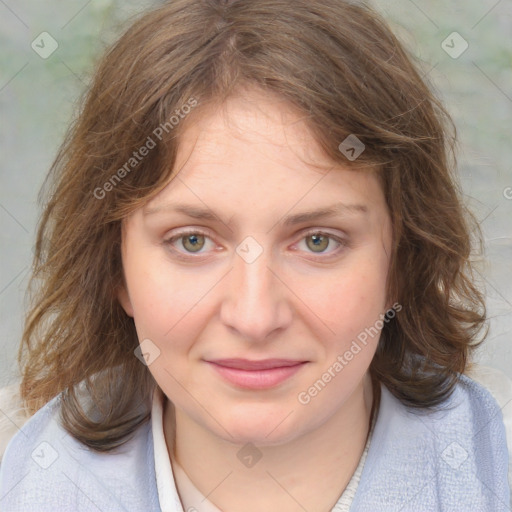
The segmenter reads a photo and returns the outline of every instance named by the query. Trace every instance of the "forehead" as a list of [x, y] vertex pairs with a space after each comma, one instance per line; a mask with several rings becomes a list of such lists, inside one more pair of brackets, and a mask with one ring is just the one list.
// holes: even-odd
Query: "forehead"
[[279, 98], [265, 95], [258, 91], [233, 96], [222, 105], [207, 105], [194, 111], [193, 117], [187, 118], [180, 137], [174, 173], [167, 187], [148, 203], [145, 209], [153, 209], [170, 199], [182, 199], [187, 196], [187, 203], [194, 202], [203, 207], [228, 201], [235, 211], [240, 211], [264, 204], [270, 209], [290, 209], [299, 204], [304, 209], [318, 208], [328, 203], [382, 202], [382, 197], [378, 197], [380, 188], [373, 174], [368, 171], [351, 169], [347, 166], [331, 160], [325, 155], [313, 134], [306, 116], [292, 105]]
[[311, 168], [317, 167], [321, 170], [329, 170], [335, 164], [324, 153], [316, 140], [306, 115], [290, 103], [274, 94], [267, 94], [256, 88], [240, 90], [223, 103], [200, 106], [185, 120], [186, 125], [180, 137], [176, 167], [179, 168], [188, 159], [196, 163], [203, 161], [223, 161], [234, 157], [243, 158], [239, 151], [241, 147], [284, 165], [296, 165], [302, 161], [307, 162]]

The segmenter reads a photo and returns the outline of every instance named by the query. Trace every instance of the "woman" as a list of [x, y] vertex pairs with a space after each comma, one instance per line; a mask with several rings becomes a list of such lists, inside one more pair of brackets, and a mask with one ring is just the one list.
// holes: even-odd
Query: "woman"
[[484, 298], [472, 280], [470, 256], [473, 219], [462, 203], [451, 152], [450, 119], [388, 27], [372, 9], [348, 1], [264, 0], [223, 2], [179, 0], [169, 3], [137, 20], [102, 59], [80, 115], [52, 168], [50, 193], [38, 234], [35, 277], [43, 281], [27, 320], [20, 354], [23, 376], [20, 393], [32, 417], [8, 445], [0, 472], [0, 491], [7, 510], [208, 510], [212, 511], [301, 510], [506, 510], [510, 498], [505, 431], [499, 406], [487, 390], [463, 374], [485, 320]]

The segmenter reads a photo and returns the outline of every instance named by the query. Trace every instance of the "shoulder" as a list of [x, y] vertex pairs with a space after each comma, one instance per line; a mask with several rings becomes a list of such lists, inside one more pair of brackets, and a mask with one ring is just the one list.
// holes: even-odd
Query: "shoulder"
[[90, 449], [67, 433], [60, 421], [62, 393], [49, 402], [25, 422], [8, 442], [0, 467], [0, 491], [2, 510], [37, 510], [47, 512], [58, 510], [121, 510], [132, 511], [141, 510], [160, 511], [154, 482], [153, 445], [150, 422], [142, 424], [126, 444], [110, 452], [101, 453]]
[[[54, 419], [59, 405], [59, 397], [55, 397], [31, 417], [21, 426], [17, 426], [16, 432], [7, 444], [0, 467], [0, 495], [2, 495], [2, 506], [12, 510], [20, 510], [31, 503], [31, 497], [27, 495], [28, 501], [19, 498], [18, 489], [31, 491], [28, 485], [33, 485], [38, 500], [42, 498], [42, 502], [48, 502], [56, 509], [59, 505], [55, 490], [62, 490], [65, 483], [59, 475], [51, 471], [43, 473], [56, 463], [62, 451]], [[53, 491], [46, 495], [44, 484], [39, 489], [36, 480], [47, 480], [46, 476], [53, 476], [52, 485], [45, 487], [49, 489], [53, 487]]]
[[499, 370], [483, 365], [474, 365], [468, 370], [467, 374], [470, 378], [486, 389], [492, 396], [500, 410], [503, 420], [507, 442], [509, 458], [508, 477], [510, 487], [512, 490], [512, 379]]
[[500, 405], [489, 390], [480, 383], [466, 375], [460, 375], [451, 395], [439, 407], [429, 410], [417, 409], [405, 405], [392, 394], [385, 386], [381, 386], [381, 403], [371, 443], [354, 506], [357, 511], [398, 509], [407, 510], [479, 510], [493, 512], [509, 509], [510, 489], [507, 477], [509, 456], [507, 450], [504, 416]]
[[429, 410], [413, 408], [405, 405], [384, 386], [382, 386], [383, 406], [383, 414], [388, 416], [387, 420], [408, 423], [417, 423], [426, 426], [431, 424], [441, 431], [450, 430], [454, 423], [454, 428], [460, 427], [459, 421], [476, 430], [496, 431], [501, 435], [507, 433], [512, 421], [512, 380], [498, 370], [476, 364], [468, 374], [460, 374], [451, 394], [445, 400], [442, 404]]
[[512, 380], [499, 370], [483, 365], [473, 365], [466, 373], [471, 380], [477, 383], [490, 393], [500, 409], [502, 414], [508, 440], [512, 446]]
[[495, 423], [498, 425], [500, 430], [504, 423], [503, 409], [497, 399], [499, 395], [498, 390], [494, 388], [489, 389], [487, 386], [488, 382], [485, 380], [480, 381], [474, 373], [460, 375], [452, 394], [446, 401], [445, 406], [440, 410], [449, 410], [454, 409], [454, 413], [462, 416], [467, 415], [471, 415], [471, 420], [477, 424], [483, 423], [491, 425]]
[[512, 434], [510, 428], [512, 421], [512, 380], [498, 370], [481, 365], [475, 365], [465, 374], [460, 374], [451, 394], [441, 405], [430, 410], [415, 409], [402, 404], [386, 387], [382, 387], [387, 407], [397, 413], [399, 417], [407, 417], [409, 421], [419, 423], [424, 425], [431, 424], [442, 431], [446, 429], [450, 430], [452, 423], [459, 427], [459, 422], [463, 423], [482, 434], [481, 430], [497, 433], [503, 438], [503, 434], [507, 437]]
[[472, 439], [471, 450], [478, 450], [482, 447], [490, 448], [491, 444], [507, 451], [505, 423], [509, 419], [504, 417], [504, 411], [493, 394], [481, 383], [469, 376], [459, 375], [458, 380], [451, 393], [442, 404], [431, 409], [418, 409], [405, 405], [392, 394], [386, 387], [382, 386], [383, 398], [382, 413], [386, 421], [404, 430], [414, 427], [414, 431], [409, 431], [409, 435], [417, 436], [419, 431], [430, 432], [435, 436], [425, 436], [421, 439], [430, 439], [435, 442], [444, 442], [447, 438], [452, 438], [460, 443], [465, 439]]

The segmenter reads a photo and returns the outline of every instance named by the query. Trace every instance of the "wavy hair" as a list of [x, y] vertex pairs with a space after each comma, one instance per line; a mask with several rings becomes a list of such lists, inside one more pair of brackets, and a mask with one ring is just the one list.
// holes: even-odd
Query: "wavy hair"
[[[278, 95], [303, 113], [317, 141], [333, 162], [356, 169], [377, 168], [393, 224], [393, 243], [387, 287], [388, 295], [403, 307], [384, 327], [370, 369], [373, 381], [383, 383], [402, 403], [422, 410], [440, 405], [453, 390], [459, 374], [465, 371], [472, 350], [484, 341], [476, 339], [487, 318], [483, 293], [477, 288], [472, 255], [473, 234], [482, 251], [482, 233], [472, 213], [465, 207], [456, 170], [456, 127], [420, 71], [420, 67], [378, 13], [363, 3], [340, 0], [174, 0], [140, 16], [103, 55], [39, 195], [45, 204], [38, 228], [32, 277], [29, 286], [31, 299], [18, 356], [22, 377], [20, 393], [31, 414], [62, 392], [62, 422], [68, 433], [94, 450], [107, 451], [122, 444], [150, 415], [149, 395], [156, 384], [149, 371], [134, 354], [138, 341], [133, 319], [127, 316], [117, 300], [117, 291], [124, 282], [120, 251], [122, 220], [161, 191], [172, 176], [180, 134], [204, 105], [221, 104], [244, 85]], [[357, 161], [349, 161], [337, 147], [352, 133], [366, 145]], [[156, 144], [140, 162], [135, 155], [150, 137]], [[171, 119], [181, 115], [195, 101], [194, 111], [177, 125]], [[94, 418], [84, 398], [97, 404]]]

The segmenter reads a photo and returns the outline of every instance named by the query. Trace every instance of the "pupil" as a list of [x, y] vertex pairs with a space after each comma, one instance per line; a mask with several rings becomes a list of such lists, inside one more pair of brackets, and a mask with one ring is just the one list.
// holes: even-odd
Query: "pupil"
[[203, 237], [201, 235], [190, 234], [183, 238], [183, 242], [185, 247], [189, 250], [194, 252], [197, 250], [201, 249], [201, 245], [199, 242], [199, 238]]
[[322, 251], [326, 249], [328, 244], [328, 237], [321, 235], [315, 234], [317, 235], [310, 235], [310, 238], [313, 242], [313, 246], [316, 248], [320, 248]]

